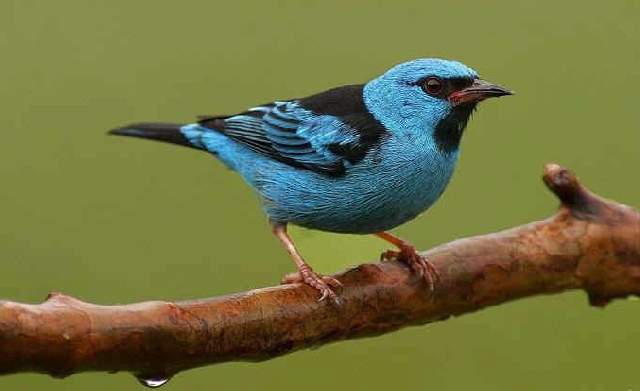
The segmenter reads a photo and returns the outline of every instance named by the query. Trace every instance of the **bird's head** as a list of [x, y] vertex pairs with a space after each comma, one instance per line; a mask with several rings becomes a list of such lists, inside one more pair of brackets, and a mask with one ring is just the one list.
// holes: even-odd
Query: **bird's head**
[[392, 133], [402, 133], [411, 136], [430, 136], [436, 143], [444, 152], [457, 150], [460, 138], [470, 116], [477, 104], [484, 99], [513, 94], [503, 87], [482, 80], [474, 70], [459, 62], [440, 59], [418, 59], [397, 65], [379, 77], [367, 83], [364, 89], [364, 100], [369, 110]]

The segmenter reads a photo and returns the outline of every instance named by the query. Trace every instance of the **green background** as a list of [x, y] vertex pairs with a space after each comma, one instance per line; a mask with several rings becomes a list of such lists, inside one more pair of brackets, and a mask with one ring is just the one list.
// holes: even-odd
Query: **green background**
[[[599, 2], [523, 1], [484, 2], [378, 1], [233, 2], [195, 1], [0, 1], [0, 298], [39, 303], [50, 290], [59, 290], [91, 302], [122, 303], [153, 299], [184, 299], [206, 297], [274, 284], [294, 267], [270, 232], [256, 198], [238, 177], [206, 154], [162, 144], [104, 136], [105, 129], [139, 120], [189, 121], [197, 114], [232, 113], [272, 99], [298, 97], [338, 85], [366, 81], [397, 63], [417, 57], [437, 56], [458, 59], [477, 69], [484, 78], [515, 89], [517, 96], [483, 103], [468, 127], [458, 171], [445, 195], [426, 215], [395, 230], [422, 249], [460, 237], [494, 231], [549, 216], [558, 204], [539, 181], [544, 163], [554, 161], [574, 169], [587, 185], [606, 197], [640, 207], [638, 97], [640, 93], [640, 3], [635, 0]], [[163, 390], [305, 389], [558, 390], [640, 390], [638, 360], [640, 312], [637, 300], [618, 301], [603, 310], [590, 308], [581, 292], [522, 300], [436, 324], [406, 329], [376, 338], [338, 343], [258, 364], [230, 363], [180, 373]], [[295, 239], [314, 267], [330, 273], [376, 257], [386, 246], [377, 239], [293, 229]], [[129, 374], [77, 374], [61, 381], [37, 374], [0, 377], [0, 390], [130, 390], [141, 388]]]

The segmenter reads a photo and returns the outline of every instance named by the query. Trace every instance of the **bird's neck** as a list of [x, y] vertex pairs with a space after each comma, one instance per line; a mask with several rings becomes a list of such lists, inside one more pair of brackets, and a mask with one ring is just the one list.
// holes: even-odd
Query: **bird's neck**
[[476, 106], [476, 103], [471, 103], [454, 107], [446, 116], [437, 123], [433, 131], [433, 135], [437, 148], [444, 154], [449, 154], [457, 152], [461, 138], [470, 117]]

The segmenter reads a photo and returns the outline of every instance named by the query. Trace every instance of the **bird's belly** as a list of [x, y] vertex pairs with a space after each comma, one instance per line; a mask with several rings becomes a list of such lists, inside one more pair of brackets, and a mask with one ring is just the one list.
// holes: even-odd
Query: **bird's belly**
[[269, 181], [273, 186], [265, 186], [261, 192], [265, 201], [265, 209], [270, 218], [277, 221], [292, 223], [309, 228], [341, 233], [367, 234], [391, 229], [413, 219], [433, 204], [446, 188], [453, 170], [453, 165], [439, 164], [432, 162], [413, 162], [412, 166], [405, 168], [377, 166], [364, 170], [355, 169], [343, 177], [329, 178], [320, 174], [299, 170], [296, 176]]

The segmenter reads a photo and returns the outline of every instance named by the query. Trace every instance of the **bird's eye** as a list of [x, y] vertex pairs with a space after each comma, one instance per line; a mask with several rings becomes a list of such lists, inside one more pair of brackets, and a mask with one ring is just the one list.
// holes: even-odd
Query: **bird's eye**
[[429, 77], [423, 81], [422, 86], [423, 90], [430, 95], [435, 96], [439, 95], [443, 90], [444, 84], [439, 78], [435, 77]]

